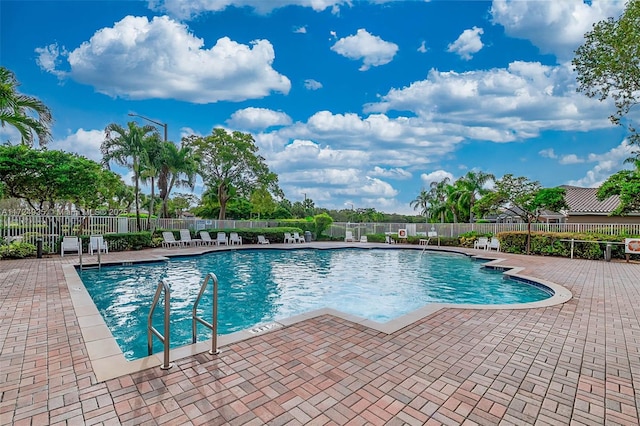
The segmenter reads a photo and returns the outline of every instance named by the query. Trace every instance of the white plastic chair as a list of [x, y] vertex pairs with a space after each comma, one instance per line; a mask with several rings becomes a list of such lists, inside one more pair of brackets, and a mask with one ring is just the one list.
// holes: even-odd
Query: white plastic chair
[[225, 232], [218, 232], [217, 234], [216, 243], [218, 246], [222, 244], [227, 245], [228, 245], [228, 240]]
[[345, 233], [345, 237], [344, 241], [347, 242], [354, 242], [354, 239], [352, 231], [346, 231]]
[[236, 245], [234, 244], [242, 245], [242, 237], [237, 234], [239, 233], [235, 232], [231, 232], [230, 235], [229, 241], [231, 245]]
[[258, 235], [258, 244], [270, 244], [270, 241], [267, 239], [262, 235]]
[[284, 233], [284, 243], [295, 243], [295, 241], [293, 237], [292, 238], [291, 233]]
[[489, 245], [489, 239], [486, 237], [480, 237], [475, 241], [474, 242], [474, 249], [481, 249], [485, 250], [488, 249]]
[[182, 241], [184, 246], [185, 245], [194, 246], [198, 246], [201, 242], [197, 239], [192, 239], [191, 236], [189, 229], [180, 229], [180, 241]]
[[215, 245], [216, 241], [212, 239], [208, 231], [200, 231], [200, 236], [201, 244], [204, 245]]
[[64, 236], [61, 245], [61, 257], [64, 257], [65, 252], [75, 252], [80, 254], [81, 247], [79, 242], [79, 238], [74, 236]]
[[500, 242], [497, 237], [492, 237], [487, 247], [487, 250], [491, 250], [495, 249], [498, 252], [500, 252]]
[[162, 245], [165, 249], [166, 248], [177, 246], [180, 247], [184, 244], [180, 241], [176, 240], [174, 235], [173, 232], [167, 231], [164, 232], [162, 232], [163, 240]]
[[295, 242], [302, 243], [306, 242], [305, 241], [304, 237], [300, 236], [298, 232], [294, 232], [293, 234], [293, 238]]
[[89, 251], [89, 255], [93, 255], [93, 251], [105, 253], [108, 253], [108, 247], [107, 243], [102, 235], [90, 235]]
[[368, 241], [368, 239], [366, 235], [362, 235], [364, 236], [361, 236], [360, 241], [362, 243], [367, 243]]

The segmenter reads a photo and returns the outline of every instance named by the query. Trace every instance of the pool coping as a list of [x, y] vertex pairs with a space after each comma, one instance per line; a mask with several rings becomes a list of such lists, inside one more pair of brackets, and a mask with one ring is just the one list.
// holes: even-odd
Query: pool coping
[[[444, 308], [481, 310], [526, 309], [544, 308], [564, 303], [572, 298], [572, 293], [561, 285], [535, 277], [519, 274], [526, 268], [503, 264], [507, 259], [487, 253], [478, 254], [450, 249], [429, 248], [368, 243], [356, 245], [316, 245], [310, 244], [291, 246], [279, 246], [268, 247], [252, 245], [220, 248], [202, 247], [200, 251], [162, 255], [154, 255], [131, 262], [114, 261], [103, 262], [102, 266], [165, 261], [173, 257], [195, 256], [211, 252], [244, 249], [304, 249], [351, 248], [370, 249], [374, 248], [393, 249], [407, 249], [435, 251], [464, 255], [488, 262], [482, 266], [501, 271], [505, 275], [522, 281], [540, 284], [552, 290], [554, 294], [550, 297], [541, 301], [516, 304], [488, 305], [440, 303], [431, 303], [385, 323], [381, 323], [329, 308], [323, 308], [229, 334], [217, 336], [218, 348], [222, 352], [224, 347], [319, 316], [331, 315], [386, 334], [392, 334]], [[63, 264], [62, 268], [78, 322], [97, 381], [101, 382], [154, 367], [163, 365], [162, 351], [144, 358], [129, 361], [125, 357], [84, 285], [74, 264]], [[169, 350], [171, 361], [206, 352], [211, 349], [211, 339]]]

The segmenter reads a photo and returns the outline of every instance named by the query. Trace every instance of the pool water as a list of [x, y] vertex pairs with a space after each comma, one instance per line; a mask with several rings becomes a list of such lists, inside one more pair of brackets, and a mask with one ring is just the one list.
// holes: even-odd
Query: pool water
[[[270, 249], [226, 251], [197, 256], [175, 258], [170, 261], [130, 266], [112, 266], [80, 272], [82, 280], [127, 359], [135, 359], [147, 356], [147, 318], [155, 291], [160, 279], [169, 283], [171, 294], [171, 347], [191, 344], [191, 310], [206, 273], [214, 272], [219, 281], [218, 333], [222, 335], [325, 307], [380, 322], [386, 322], [434, 302], [470, 304], [503, 304], [532, 302], [550, 298], [550, 293], [530, 284], [505, 278], [501, 272], [481, 267], [482, 263], [461, 255], [410, 250], [360, 249], [315, 250], [311, 249], [283, 250]], [[200, 316], [211, 321], [211, 285], [199, 305]], [[163, 308], [161, 303], [156, 309], [154, 326], [162, 331]], [[210, 339], [210, 331], [199, 325], [199, 341]], [[154, 337], [154, 351], [161, 351], [161, 344]]]

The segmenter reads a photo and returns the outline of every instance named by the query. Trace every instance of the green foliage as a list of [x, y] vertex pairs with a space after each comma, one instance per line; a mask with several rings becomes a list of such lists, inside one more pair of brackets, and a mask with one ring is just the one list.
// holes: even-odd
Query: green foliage
[[636, 170], [622, 170], [610, 176], [601, 186], [598, 190], [597, 195], [598, 200], [602, 201], [610, 197], [615, 195], [619, 196], [620, 202], [618, 206], [609, 215], [624, 215], [633, 212], [640, 211], [640, 161], [636, 161]]
[[333, 219], [327, 213], [324, 213], [314, 216], [315, 228], [315, 233], [318, 238], [322, 236], [323, 232], [333, 223]]
[[218, 219], [225, 220], [227, 204], [231, 199], [237, 197], [248, 199], [253, 191], [259, 188], [265, 189], [277, 197], [282, 196], [282, 191], [278, 185], [278, 178], [276, 174], [270, 171], [263, 157], [257, 154], [258, 150], [252, 135], [236, 131], [230, 133], [221, 128], [214, 128], [210, 136], [202, 137], [193, 135], [183, 139], [183, 145], [192, 148], [194, 153], [200, 160], [200, 166], [199, 173], [202, 177], [205, 185], [211, 192], [215, 193], [217, 201], [220, 207]]
[[[623, 14], [616, 20], [611, 17], [595, 24], [592, 30], [585, 35], [585, 43], [577, 49], [572, 63], [577, 74], [578, 90], [591, 98], [596, 98], [602, 101], [612, 97], [616, 110], [609, 118], [615, 125], [621, 125], [623, 118], [628, 118], [629, 111], [639, 102], [640, 84], [640, 0], [629, 0]], [[626, 126], [630, 133], [629, 139], [632, 144], [640, 144], [640, 136], [630, 121]]]
[[7, 245], [0, 245], [0, 259], [4, 259], [12, 258], [19, 259], [36, 256], [36, 246], [30, 243], [24, 242], [15, 241]]

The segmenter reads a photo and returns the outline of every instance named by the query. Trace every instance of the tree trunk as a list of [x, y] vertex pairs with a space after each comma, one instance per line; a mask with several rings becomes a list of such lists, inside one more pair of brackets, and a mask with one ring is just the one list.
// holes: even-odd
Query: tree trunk
[[140, 211], [139, 194], [139, 182], [137, 174], [138, 173], [134, 174], [135, 186], [135, 198], [136, 216], [137, 232], [140, 232], [142, 228], [141, 225]]
[[527, 226], [528, 224], [527, 230], [528, 228], [526, 247], [526, 254], [529, 255], [530, 253], [531, 232], [531, 219], [527, 218]]
[[151, 177], [151, 197], [148, 215], [147, 224], [147, 230], [151, 229], [150, 225], [151, 219], [151, 217], [153, 213], [154, 204], [155, 200], [155, 181], [154, 177]]
[[219, 218], [219, 220], [225, 220], [226, 214], [226, 205], [229, 198], [225, 187], [223, 183], [218, 188], [218, 201], [220, 205]]

